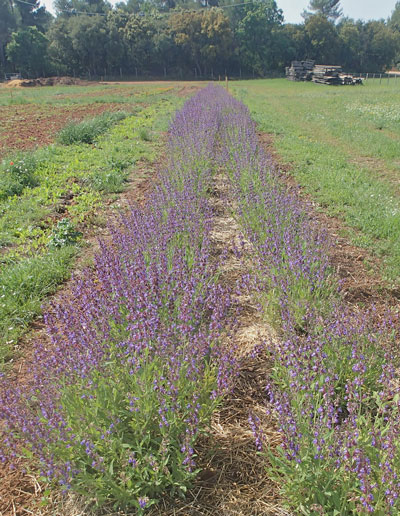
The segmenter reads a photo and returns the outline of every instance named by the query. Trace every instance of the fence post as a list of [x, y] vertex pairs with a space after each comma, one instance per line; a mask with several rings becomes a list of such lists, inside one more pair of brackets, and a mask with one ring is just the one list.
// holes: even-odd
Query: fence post
[[380, 85], [382, 82], [382, 72], [380, 75]]

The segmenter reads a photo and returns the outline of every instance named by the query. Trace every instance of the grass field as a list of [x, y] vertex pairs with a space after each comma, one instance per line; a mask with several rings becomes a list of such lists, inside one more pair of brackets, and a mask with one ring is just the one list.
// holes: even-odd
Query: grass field
[[67, 278], [80, 242], [84, 243], [93, 228], [104, 224], [104, 208], [126, 188], [137, 163], [150, 163], [156, 159], [162, 143], [160, 134], [167, 129], [170, 117], [183, 100], [182, 91], [185, 85], [145, 85], [104, 85], [48, 87], [14, 90], [0, 87], [0, 155], [1, 161], [0, 194], [0, 296], [0, 364], [12, 356], [12, 349], [34, 316], [40, 313], [42, 300]]
[[235, 95], [247, 104], [259, 130], [274, 135], [274, 146], [282, 162], [290, 164], [297, 180], [328, 213], [340, 217], [351, 230], [350, 236], [354, 242], [369, 249], [383, 260], [382, 274], [393, 282], [397, 282], [400, 275], [400, 131], [400, 81], [379, 84], [379, 80], [368, 80], [363, 87], [331, 87], [310, 83], [293, 83], [283, 79], [232, 83], [231, 89]]

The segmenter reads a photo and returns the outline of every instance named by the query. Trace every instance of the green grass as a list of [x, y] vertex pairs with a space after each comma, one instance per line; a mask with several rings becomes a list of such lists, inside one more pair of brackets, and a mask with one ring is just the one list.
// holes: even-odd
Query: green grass
[[247, 104], [260, 130], [275, 135], [274, 145], [282, 161], [291, 164], [293, 174], [299, 182], [328, 213], [342, 219], [350, 230], [350, 237], [359, 245], [369, 248], [372, 253], [382, 258], [384, 265], [382, 272], [387, 279], [395, 283], [400, 274], [400, 191], [398, 184], [400, 173], [400, 81], [392, 81], [389, 85], [370, 80], [362, 87], [331, 87], [310, 83], [293, 83], [283, 79], [274, 80], [246, 81], [233, 84], [231, 88], [235, 95]]
[[146, 84], [134, 84], [124, 83], [104, 84], [100, 83], [83, 86], [77, 86], [65, 85], [38, 87], [22, 88], [14, 88], [0, 87], [0, 106], [26, 105], [28, 104], [58, 106], [66, 106], [86, 104], [108, 104], [112, 103], [123, 104], [150, 103], [154, 102], [161, 96], [169, 95], [175, 90], [182, 88], [183, 83], [166, 82], [162, 84], [152, 83], [150, 82]]
[[[1, 164], [0, 185], [0, 311], [0, 367], [13, 356], [13, 348], [34, 317], [40, 313], [42, 303], [69, 275], [79, 248], [78, 240], [84, 242], [86, 233], [101, 220], [104, 225], [104, 207], [113, 202], [115, 194], [124, 190], [137, 162], [153, 162], [158, 156], [162, 147], [161, 133], [166, 130], [170, 119], [175, 110], [184, 100], [163, 89], [149, 98], [147, 91], [157, 89], [144, 87], [140, 95], [146, 97], [146, 102], [136, 103], [134, 113], [115, 120], [106, 115], [100, 120], [101, 129], [90, 143], [72, 142], [68, 145], [56, 144], [27, 153], [16, 152], [9, 155]], [[77, 245], [57, 245], [72, 242], [59, 227], [61, 218], [68, 230], [82, 232], [84, 237], [75, 240]]]
[[143, 102], [145, 98], [150, 101], [153, 96], [157, 96], [165, 93], [165, 91], [173, 87], [173, 83], [166, 83], [166, 85], [148, 84], [135, 85], [134, 84], [97, 84], [85, 86], [53, 86], [26, 88], [0, 88], [0, 106], [19, 105], [33, 104], [40, 105], [46, 104], [51, 105], [68, 105], [102, 103], [130, 103]]
[[83, 143], [90, 144], [94, 143], [99, 136], [107, 131], [111, 126], [127, 117], [129, 115], [121, 110], [117, 112], [105, 112], [98, 116], [86, 119], [81, 122], [72, 122], [66, 125], [59, 133], [57, 139], [58, 142], [64, 145], [70, 145], [78, 143]]
[[59, 284], [68, 278], [71, 265], [76, 252], [76, 248], [69, 246], [50, 251], [45, 254], [23, 260], [14, 264], [11, 264], [3, 269], [0, 275], [0, 365], [12, 357], [12, 351], [18, 339], [26, 329], [28, 325], [41, 311], [41, 304], [46, 296], [55, 292]]

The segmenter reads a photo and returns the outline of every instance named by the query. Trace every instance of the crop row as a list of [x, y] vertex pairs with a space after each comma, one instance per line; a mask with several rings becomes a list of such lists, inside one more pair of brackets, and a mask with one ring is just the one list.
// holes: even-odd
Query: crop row
[[267, 318], [280, 327], [280, 339], [264, 348], [274, 361], [273, 375], [266, 379], [266, 403], [277, 419], [283, 442], [279, 449], [270, 450], [257, 419], [250, 417], [258, 448], [266, 455], [266, 469], [279, 483], [289, 507], [304, 514], [395, 514], [399, 507], [400, 398], [396, 379], [397, 359], [393, 351], [397, 328], [389, 317], [378, 327], [369, 313], [352, 312], [343, 301], [329, 264], [327, 236], [314, 227], [296, 194], [282, 186], [282, 178], [259, 147], [255, 127], [246, 108], [221, 89], [209, 86], [185, 104], [170, 127], [167, 166], [145, 210], [133, 209], [111, 227], [111, 241], [103, 242], [94, 267], [84, 278], [76, 278], [71, 294], [55, 304], [45, 317], [52, 344], [37, 343], [32, 381], [13, 387], [3, 378], [0, 394], [0, 418], [4, 422], [3, 459], [12, 462], [20, 453], [39, 463], [43, 478], [97, 499], [98, 503], [114, 502], [116, 506], [134, 506], [140, 511], [153, 504], [162, 493], [182, 494], [196, 473], [194, 443], [233, 380], [237, 364], [225, 337], [235, 319], [230, 292], [218, 283], [219, 264], [209, 239], [214, 217], [208, 199], [215, 169], [225, 169], [231, 193], [232, 208], [252, 249], [253, 268], [249, 271], [253, 289]]
[[[80, 142], [66, 145], [56, 144], [28, 153], [11, 155], [10, 159], [0, 164], [0, 244], [2, 265], [0, 275], [0, 367], [15, 356], [15, 345], [34, 317], [41, 313], [41, 305], [48, 294], [54, 292], [60, 283], [69, 277], [79, 243], [80, 229], [87, 234], [95, 227], [104, 225], [104, 216], [100, 214], [102, 208], [126, 188], [128, 177], [135, 163], [140, 160], [154, 160], [159, 143], [157, 136], [162, 129], [160, 125], [174, 110], [177, 100], [172, 97], [146, 107], [137, 106], [137, 112], [110, 128], [109, 124], [124, 115], [106, 113], [99, 117], [68, 125], [63, 133], [68, 142], [79, 136]], [[81, 143], [90, 137], [97, 139], [93, 144]], [[98, 134], [107, 130], [107, 134]]]
[[7, 378], [3, 378], [0, 397], [0, 418], [4, 422], [3, 459], [12, 463], [19, 454], [25, 455], [40, 467], [42, 479], [97, 499], [98, 503], [111, 502], [120, 507], [135, 507], [140, 511], [153, 504], [159, 495], [167, 490], [172, 494], [182, 493], [195, 474], [194, 443], [229, 384], [235, 363], [231, 350], [223, 348], [220, 336], [225, 331], [231, 295], [217, 283], [218, 262], [211, 258], [210, 232], [212, 215], [206, 196], [212, 175], [214, 143], [218, 129], [217, 103], [212, 101], [212, 91], [204, 91], [186, 104], [177, 116], [169, 131], [169, 163], [145, 210], [135, 208], [117, 220], [111, 229], [111, 241], [103, 242], [93, 269], [74, 281], [72, 292], [56, 302], [45, 318], [52, 343], [40, 342], [36, 345], [34, 370], [30, 382], [11, 387]]
[[283, 440], [282, 446], [276, 450], [269, 450], [257, 418], [250, 418], [257, 445], [267, 455], [269, 472], [281, 486], [283, 495], [293, 509], [302, 514], [359, 514], [372, 513], [378, 515], [398, 514], [400, 503], [400, 394], [398, 382], [398, 361], [396, 350], [397, 325], [389, 313], [384, 321], [377, 322], [373, 312], [367, 313], [350, 309], [344, 301], [329, 262], [329, 242], [326, 235], [312, 223], [296, 193], [285, 187], [285, 183], [258, 145], [255, 127], [245, 106], [226, 95], [221, 138], [221, 163], [229, 175], [232, 193], [245, 236], [251, 242], [254, 254], [253, 279], [259, 300], [269, 321], [278, 323], [281, 332], [279, 341], [267, 346], [275, 364], [272, 377], [266, 380], [266, 402], [275, 414]]

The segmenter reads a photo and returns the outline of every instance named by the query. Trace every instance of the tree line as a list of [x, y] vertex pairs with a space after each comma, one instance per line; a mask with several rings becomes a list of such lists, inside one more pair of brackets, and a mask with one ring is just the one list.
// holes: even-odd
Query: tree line
[[284, 23], [284, 14], [274, 0], [130, 0], [112, 6], [107, 0], [55, 0], [55, 17], [37, 0], [0, 0], [0, 72], [20, 72], [26, 77], [53, 75], [71, 75], [92, 77], [146, 75], [176, 77], [210, 77], [220, 75], [265, 76], [282, 72], [291, 61], [297, 59], [313, 59], [319, 63], [343, 65], [344, 70], [358, 72], [381, 72], [400, 62], [400, 2], [396, 3], [391, 17], [387, 20], [360, 21], [343, 17], [339, 0], [311, 0], [308, 10], [303, 13], [304, 22], [297, 24]]

